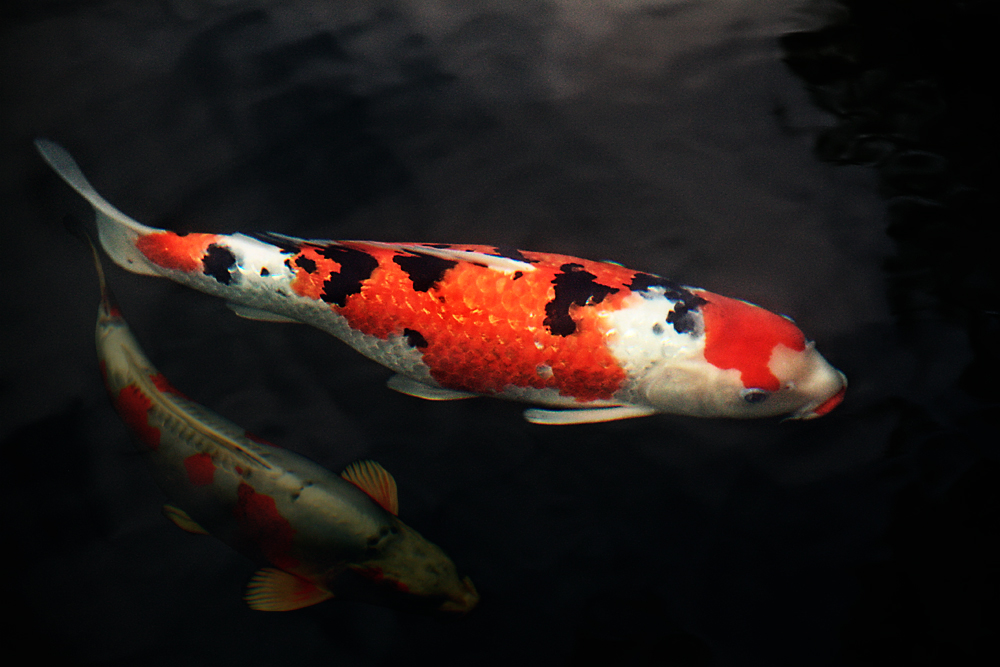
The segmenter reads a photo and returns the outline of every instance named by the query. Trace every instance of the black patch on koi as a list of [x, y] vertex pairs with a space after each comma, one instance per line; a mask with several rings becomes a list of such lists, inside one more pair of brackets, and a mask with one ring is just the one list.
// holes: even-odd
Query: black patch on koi
[[283, 253], [290, 254], [297, 254], [301, 251], [300, 244], [294, 241], [277, 235], [270, 232], [246, 232], [245, 235], [271, 245], [278, 247]]
[[522, 271], [516, 271], [513, 276], [511, 280], [516, 280], [520, 278], [524, 275]]
[[396, 255], [392, 260], [404, 270], [411, 280], [415, 291], [426, 292], [442, 279], [445, 272], [457, 265], [457, 261], [443, 259], [429, 255], [416, 254], [412, 255]]
[[696, 326], [696, 322], [691, 312], [694, 308], [706, 302], [705, 300], [695, 296], [697, 302], [693, 305], [683, 302], [678, 302], [668, 314], [666, 322], [673, 325], [675, 331], [679, 334], [685, 334], [694, 333]]
[[296, 265], [304, 269], [308, 273], [312, 273], [316, 271], [317, 266], [315, 261], [303, 255], [300, 256], [295, 259], [295, 263]]
[[495, 246], [493, 255], [500, 257], [503, 257], [527, 263], [538, 263], [538, 260], [532, 260], [525, 257], [519, 249], [505, 246]]
[[342, 307], [346, 305], [346, 300], [349, 295], [360, 293], [363, 282], [369, 279], [372, 273], [378, 266], [378, 261], [373, 256], [366, 252], [338, 245], [330, 245], [321, 248], [320, 252], [325, 257], [338, 263], [341, 267], [339, 272], [332, 272], [324, 283], [324, 288], [321, 296], [322, 300]]
[[685, 300], [685, 297], [694, 297], [691, 293], [678, 284], [672, 281], [653, 274], [641, 272], [636, 272], [628, 288], [633, 291], [648, 291], [650, 287], [656, 286], [664, 288], [666, 296], [672, 300], [678, 301]]
[[216, 244], [212, 244], [208, 246], [206, 254], [202, 259], [202, 263], [204, 268], [204, 274], [214, 278], [223, 285], [229, 285], [232, 281], [233, 275], [229, 272], [236, 262], [235, 257], [229, 249]]
[[546, 317], [542, 322], [553, 335], [568, 336], [576, 331], [576, 323], [569, 314], [571, 305], [585, 306], [598, 304], [607, 296], [620, 290], [595, 282], [596, 275], [583, 270], [583, 264], [569, 263], [560, 267], [561, 273], [556, 275], [553, 282], [555, 294], [554, 298], [545, 305]]
[[260, 271], [260, 276], [264, 277], [269, 275], [269, 271], [266, 267], [262, 267]]
[[415, 330], [407, 328], [403, 328], [403, 334], [410, 346], [416, 348], [424, 348], [428, 347], [428, 342], [421, 333]]
[[695, 320], [691, 312], [707, 302], [706, 300], [680, 285], [667, 279], [652, 274], [637, 272], [628, 286], [632, 291], [648, 291], [650, 287], [656, 286], [664, 288], [664, 296], [676, 303], [666, 319], [667, 323], [671, 324], [678, 334], [692, 333], [695, 329]]

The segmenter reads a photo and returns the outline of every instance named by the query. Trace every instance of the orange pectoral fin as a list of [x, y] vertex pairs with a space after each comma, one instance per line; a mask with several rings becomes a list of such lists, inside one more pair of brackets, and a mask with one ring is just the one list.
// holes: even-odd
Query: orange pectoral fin
[[286, 611], [298, 609], [313, 605], [332, 598], [333, 594], [310, 581], [275, 568], [265, 567], [256, 572], [248, 585], [244, 598], [251, 609], [265, 611]]
[[341, 476], [348, 481], [354, 484], [367, 494], [387, 511], [394, 515], [398, 515], [398, 501], [396, 484], [391, 474], [374, 461], [367, 460], [353, 463], [346, 468]]

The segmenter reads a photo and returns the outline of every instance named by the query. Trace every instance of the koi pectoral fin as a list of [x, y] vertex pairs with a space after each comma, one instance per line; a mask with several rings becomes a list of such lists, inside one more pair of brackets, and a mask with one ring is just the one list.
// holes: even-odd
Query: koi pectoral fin
[[352, 462], [342, 473], [341, 477], [357, 486], [367, 494], [387, 511], [394, 515], [398, 515], [398, 502], [397, 487], [393, 476], [379, 464], [372, 460]]
[[333, 594], [310, 581], [275, 568], [265, 567], [256, 572], [248, 585], [244, 598], [251, 609], [263, 611], [288, 611], [302, 608], [322, 602], [333, 597]]
[[193, 534], [208, 535], [210, 534], [190, 517], [186, 512], [175, 506], [167, 504], [163, 506], [162, 510], [165, 516], [181, 529]]
[[525, 420], [531, 423], [549, 425], [562, 425], [604, 422], [646, 416], [656, 413], [656, 409], [639, 406], [616, 406], [605, 408], [553, 410], [530, 408], [523, 412]]
[[476, 397], [477, 394], [438, 387], [434, 387], [398, 374], [391, 377], [387, 382], [388, 387], [398, 392], [427, 400], [443, 401], [448, 400], [456, 400]]

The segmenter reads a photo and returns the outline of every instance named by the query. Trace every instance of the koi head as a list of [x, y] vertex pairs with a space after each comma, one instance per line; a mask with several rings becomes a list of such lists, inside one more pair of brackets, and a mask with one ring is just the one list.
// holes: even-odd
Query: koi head
[[736, 417], [741, 418], [786, 415], [791, 419], [809, 419], [825, 415], [842, 401], [847, 387], [846, 377], [827, 362], [789, 319], [748, 303], [698, 290], [697, 294], [706, 301], [698, 308], [699, 326], [704, 342], [703, 349], [691, 348], [677, 358], [652, 370], [642, 388], [650, 403], [663, 411], [710, 417]]
[[363, 562], [350, 566], [350, 571], [368, 581], [368, 591], [355, 595], [390, 606], [405, 606], [410, 608], [464, 614], [474, 608], [479, 600], [479, 595], [468, 576], [459, 578], [455, 565], [441, 549], [398, 520], [394, 522], [391, 533], [381, 540], [379, 545], [369, 549], [369, 556]]

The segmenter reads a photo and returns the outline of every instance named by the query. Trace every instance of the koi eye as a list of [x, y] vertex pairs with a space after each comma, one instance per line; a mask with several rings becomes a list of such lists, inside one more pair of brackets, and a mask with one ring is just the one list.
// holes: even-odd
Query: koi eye
[[657, 335], [661, 335], [664, 331], [664, 327], [658, 322], [653, 325], [652, 330], [653, 334]]
[[758, 388], [750, 388], [741, 390], [741, 396], [746, 403], [753, 404], [763, 403], [771, 393]]

